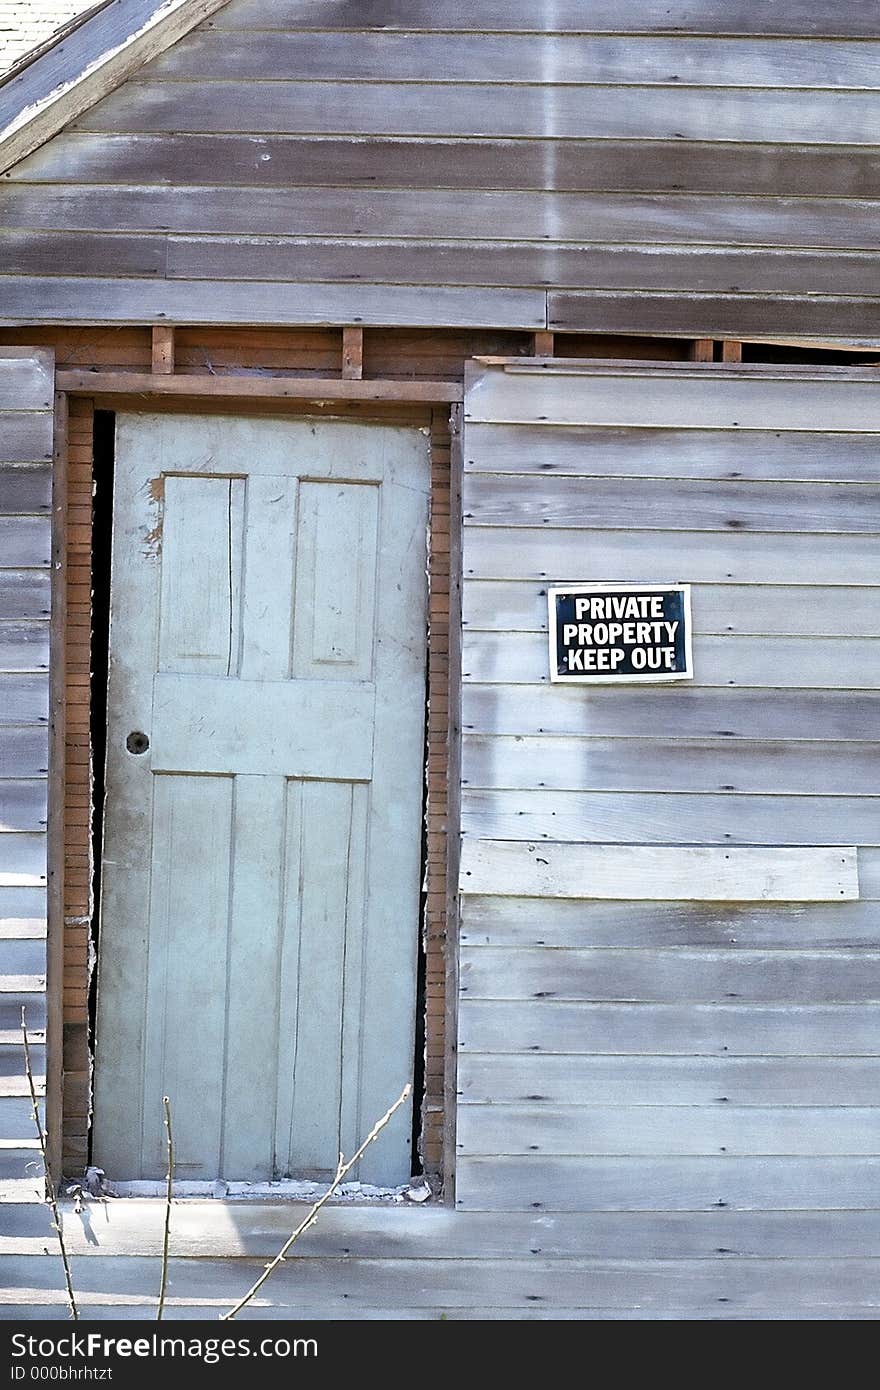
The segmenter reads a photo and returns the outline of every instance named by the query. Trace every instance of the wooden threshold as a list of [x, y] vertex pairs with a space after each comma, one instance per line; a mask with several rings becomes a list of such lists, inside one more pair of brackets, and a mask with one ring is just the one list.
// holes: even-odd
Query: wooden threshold
[[331, 378], [256, 377], [209, 375], [166, 375], [131, 372], [62, 371], [57, 373], [56, 383], [58, 391], [98, 397], [130, 396], [163, 397], [206, 397], [218, 399], [327, 401], [336, 400], [437, 403], [463, 401], [463, 386], [460, 382], [429, 380], [374, 380]]

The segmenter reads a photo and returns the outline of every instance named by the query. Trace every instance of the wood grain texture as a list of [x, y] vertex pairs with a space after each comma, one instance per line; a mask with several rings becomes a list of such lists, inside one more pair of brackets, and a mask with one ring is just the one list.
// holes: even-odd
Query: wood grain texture
[[[618, 1307], [673, 1310], [702, 1305], [717, 1314], [719, 1298], [728, 1299], [742, 1310], [778, 1307], [787, 1297], [788, 1305], [846, 1308], [861, 1299], [861, 1306], [879, 1306], [874, 1289], [880, 1263], [875, 1259], [828, 1260], [717, 1259], [634, 1262], [582, 1258], [555, 1260], [540, 1255], [508, 1260], [466, 1258], [438, 1262], [423, 1254], [423, 1258], [320, 1258], [286, 1262], [278, 1271], [262, 1313], [283, 1309], [331, 1312], [337, 1320], [400, 1309], [435, 1313], [448, 1307], [472, 1315], [502, 1308], [529, 1311], [536, 1301], [544, 1318], [558, 1306], [586, 1306], [610, 1312]], [[103, 1317], [106, 1306], [148, 1303], [155, 1318], [155, 1259], [97, 1254], [73, 1260], [72, 1276], [89, 1317]], [[189, 1304], [216, 1319], [260, 1273], [266, 1261], [172, 1258], [169, 1265], [169, 1316]], [[64, 1303], [56, 1255], [10, 1256], [7, 1262], [10, 1285], [28, 1288], [34, 1305]], [[795, 1182], [786, 1208], [803, 1210], [808, 1193], [817, 1189], [819, 1180], [806, 1159], [780, 1162], [777, 1185], [788, 1175]], [[678, 1191], [702, 1190], [698, 1208], [706, 1209], [719, 1161], [698, 1159], [684, 1162]], [[730, 1160], [727, 1186], [737, 1199], [730, 1205], [749, 1209], [759, 1182], [747, 1160]], [[839, 1172], [839, 1197], [865, 1189], [876, 1172], [870, 1160], [832, 1160]], [[565, 1160], [539, 1160], [523, 1175], [528, 1193], [552, 1167], [565, 1175]], [[597, 1193], [614, 1190], [608, 1164], [596, 1159], [589, 1166]], [[636, 1171], [647, 1175], [645, 1199], [664, 1170], [664, 1161], [639, 1160]], [[498, 1181], [509, 1189], [516, 1171], [504, 1169]], [[499, 1192], [493, 1208], [503, 1209]]]
[[880, 426], [880, 395], [876, 375], [857, 371], [840, 376], [817, 369], [764, 370], [758, 373], [732, 368], [717, 372], [710, 366], [689, 363], [676, 369], [621, 370], [600, 365], [571, 368], [557, 364], [534, 368], [512, 363], [503, 371], [475, 366], [470, 369], [466, 421], [480, 422], [587, 424], [602, 426], [681, 428], [684, 419], [703, 430], [721, 429], [797, 431], [836, 430], [876, 433]]
[[701, 296], [682, 304], [674, 295], [633, 295], [629, 297], [554, 293], [548, 299], [548, 324], [557, 331], [580, 332], [609, 332], [676, 335], [692, 333], [720, 337], [737, 333], [746, 337], [771, 335], [775, 333], [820, 338], [824, 335], [853, 340], [870, 339], [880, 346], [880, 339], [873, 334], [877, 316], [868, 302], [826, 299], [784, 298], [775, 299], [771, 310], [762, 299], [749, 300], [736, 296], [717, 297]]
[[[518, 191], [435, 190], [430, 199], [406, 189], [369, 190], [368, 194], [345, 188], [314, 188], [306, 199], [297, 188], [265, 188], [256, 200], [251, 189], [176, 182], [173, 187], [129, 183], [106, 187], [75, 184], [16, 185], [3, 193], [5, 227], [149, 233], [159, 232], [352, 237], [380, 233], [385, 237], [473, 240], [510, 239], [508, 228], [516, 227], [519, 241], [661, 242], [666, 244], [717, 243], [747, 247], [830, 247], [845, 250], [874, 250], [877, 200], [856, 203], [833, 199], [776, 199], [739, 196], [589, 194]], [[553, 299], [551, 317], [563, 319], [562, 301]]]
[[880, 930], [880, 907], [875, 900], [864, 898], [841, 909], [840, 904], [756, 904], [748, 906], [683, 901], [651, 903], [634, 899], [609, 901], [557, 898], [535, 898], [468, 894], [462, 905], [461, 942], [463, 946], [572, 948], [613, 947], [634, 950], [667, 947], [745, 950], [758, 948], [807, 949], [821, 948], [855, 949], [876, 947]]
[[[711, 1258], [724, 1246], [731, 1256], [781, 1258], [823, 1253], [829, 1257], [861, 1258], [880, 1255], [880, 1215], [875, 1212], [770, 1212], [758, 1214], [725, 1210], [696, 1213], [571, 1213], [557, 1220], [538, 1213], [461, 1213], [440, 1205], [412, 1209], [329, 1204], [321, 1220], [298, 1241], [303, 1262], [316, 1258], [422, 1259], [427, 1245], [435, 1261], [471, 1258], [475, 1249], [486, 1259], [542, 1257], [546, 1259], [579, 1258], [588, 1249], [594, 1257], [616, 1259]], [[233, 1224], [227, 1205], [191, 1198], [175, 1207], [175, 1247], [179, 1255], [194, 1257], [272, 1256], [289, 1233], [290, 1204], [269, 1201], [237, 1205]], [[99, 1211], [86, 1206], [81, 1221], [68, 1202], [61, 1203], [66, 1246], [76, 1257], [135, 1255], [156, 1257], [161, 1252], [163, 1213], [158, 1202], [132, 1197]], [[4, 1255], [43, 1255], [49, 1228], [47, 1211], [40, 1203], [7, 1203], [0, 1249]]]
[[612, 1056], [553, 1053], [516, 1055], [497, 1052], [466, 1052], [459, 1060], [459, 1095], [461, 1104], [515, 1104], [548, 1107], [572, 1105], [697, 1106], [874, 1107], [880, 1075], [880, 1061], [875, 1057], [802, 1057]]
[[519, 1056], [524, 1053], [595, 1057], [706, 1057], [724, 1060], [737, 1057], [775, 1058], [880, 1057], [875, 1005], [670, 1004], [572, 1003], [542, 1000], [491, 1001], [461, 999], [459, 1052]]
[[808, 854], [795, 849], [677, 848], [669, 846], [629, 847], [610, 844], [600, 845], [533, 844], [501, 840], [466, 838], [462, 847], [461, 892], [535, 897], [616, 898], [622, 896], [651, 900], [690, 899], [709, 901], [844, 901], [858, 896], [856, 849], [813, 847]]
[[670, 739], [691, 738], [818, 740], [866, 740], [872, 735], [880, 710], [880, 695], [874, 693], [820, 690], [775, 689], [771, 699], [762, 689], [705, 689], [683, 686], [652, 690], [590, 688], [589, 692], [557, 686], [510, 686], [470, 683], [463, 688], [463, 728], [469, 732], [524, 736], [537, 734], [637, 738], [644, 736], [645, 727], [662, 728]]
[[877, 574], [877, 538], [854, 535], [842, 546], [838, 537], [784, 533], [752, 535], [734, 531], [725, 534], [678, 531], [629, 533], [625, 531], [582, 530], [554, 528], [519, 529], [508, 535], [503, 528], [472, 528], [465, 538], [464, 569], [466, 578], [479, 579], [545, 580], [549, 583], [565, 583], [575, 574], [579, 582], [604, 581], [612, 574], [618, 582], [639, 582], [646, 573], [672, 579], [686, 574], [690, 583], [809, 584], [820, 571], [824, 585], [875, 585]]
[[480, 473], [554, 477], [676, 479], [794, 482], [875, 482], [880, 480], [877, 440], [869, 434], [820, 432], [786, 432], [767, 430], [699, 430], [682, 423], [681, 428], [567, 426], [484, 424], [469, 424], [467, 466], [472, 485]]
[[[748, 144], [651, 140], [649, 159], [643, 145], [626, 141], [557, 141], [552, 138], [507, 140], [382, 138], [372, 141], [349, 137], [306, 137], [267, 130], [259, 134], [108, 134], [98, 131], [67, 131], [3, 174], [2, 182], [45, 182], [112, 183], [218, 182], [222, 185], [434, 189], [528, 189], [567, 192], [604, 191], [806, 196], [820, 188], [827, 196], [860, 199], [880, 196], [880, 167], [872, 147], [852, 147]], [[875, 285], [853, 265], [851, 282], [841, 269], [838, 292], [871, 293]], [[767, 288], [786, 288], [770, 276], [781, 272], [777, 256], [760, 281]], [[688, 256], [693, 268], [705, 264], [696, 249]], [[754, 256], [751, 274], [761, 277], [760, 257]], [[814, 272], [820, 273], [826, 257], [813, 257]], [[604, 248], [609, 263], [615, 248]], [[576, 283], [562, 275], [558, 283]], [[705, 288], [696, 278], [693, 288]]]
[[743, 483], [736, 480], [689, 480], [681, 483], [669, 478], [642, 478], [636, 490], [630, 481], [564, 476], [544, 476], [537, 487], [533, 476], [524, 477], [480, 473], [466, 477], [463, 495], [464, 519], [481, 526], [586, 528], [641, 529], [731, 530], [877, 533], [880, 528], [880, 486], [866, 481], [853, 484], [818, 483]]
[[[725, 1155], [712, 1158], [643, 1158], [527, 1157], [459, 1158], [458, 1201], [462, 1210], [502, 1210], [534, 1208], [549, 1210], [651, 1210], [661, 1206], [667, 1210], [707, 1210], [719, 1205], [740, 1209], [803, 1210], [821, 1206], [828, 1210], [870, 1206], [880, 1170], [879, 1158], [737, 1158]], [[824, 1260], [817, 1264], [828, 1278], [832, 1272]]]
[[428, 31], [450, 27], [457, 31], [549, 33], [645, 33], [672, 34], [817, 36], [875, 38], [876, 18], [868, 0], [855, 0], [843, 11], [831, 0], [795, 0], [769, 14], [760, 0], [632, 0], [625, 10], [611, 0], [557, 0], [551, 7], [544, 3], [525, 6], [518, 0], [453, 0], [443, 12], [442, 25], [432, 0], [363, 0], [358, 4], [339, 4], [337, 0], [238, 0], [204, 23], [207, 29], [262, 30], [328, 27], [341, 30]]
[[821, 787], [826, 795], [876, 796], [880, 785], [880, 749], [875, 742], [826, 743], [787, 739], [774, 742], [688, 739], [676, 742], [668, 737], [615, 739], [532, 736], [466, 735], [463, 744], [463, 785], [479, 787], [597, 791], [736, 792], [776, 794], [811, 794]]
[[734, 88], [640, 87], [638, 101], [633, 101], [633, 87], [537, 85], [520, 89], [512, 103], [504, 86], [432, 83], [363, 83], [289, 81], [169, 82], [133, 81], [78, 118], [75, 129], [113, 133], [229, 133], [441, 137], [593, 139], [748, 142], [802, 145], [872, 145], [876, 139], [876, 103], [872, 92]]
[[[767, 952], [664, 948], [657, 950], [485, 947], [462, 950], [461, 987], [463, 996], [478, 999], [536, 999], [623, 1003], [723, 1003], [731, 999], [740, 1002], [810, 1004], [868, 1004], [880, 1002], [880, 955], [874, 952], [822, 950], [810, 953], [794, 949]], [[699, 884], [694, 884], [693, 895], [699, 898]]]
[[[701, 687], [759, 686], [785, 688], [876, 689], [880, 680], [880, 644], [873, 638], [758, 637], [733, 635], [696, 637], [694, 644], [694, 682]], [[497, 682], [503, 684], [549, 682], [549, 657], [544, 634], [517, 633], [513, 641], [507, 634], [467, 630], [463, 651], [463, 681]]]
[[880, 809], [874, 798], [847, 797], [717, 794], [548, 792], [544, 790], [516, 791], [482, 791], [465, 788], [462, 797], [462, 822], [465, 833], [479, 839], [637, 844], [726, 845], [880, 845]]
[[824, 44], [809, 39], [791, 40], [738, 38], [730, 43], [702, 37], [665, 38], [658, 35], [591, 37], [580, 36], [548, 37], [536, 44], [532, 35], [362, 33], [278, 30], [266, 35], [254, 31], [241, 38], [204, 28], [151, 61], [139, 75], [139, 80], [289, 80], [291, 74], [301, 74], [314, 82], [418, 82], [532, 84], [551, 81], [561, 84], [627, 84], [733, 87], [875, 89], [880, 83], [880, 43], [870, 40]]
[[[545, 297], [542, 291], [521, 289], [484, 289], [399, 287], [314, 284], [237, 284], [233, 282], [179, 281], [156, 282], [107, 278], [29, 277], [8, 277], [0, 310], [0, 323], [38, 322], [61, 323], [85, 319], [93, 323], [118, 324], [169, 321], [197, 324], [334, 325], [344, 321], [389, 326], [405, 324], [535, 329], [545, 324]], [[149, 303], [144, 299], [146, 285]]]
[[[880, 636], [880, 595], [875, 587], [752, 586], [727, 584], [694, 586], [692, 590], [692, 612], [695, 632], [700, 635], [831, 636]], [[538, 582], [472, 581], [468, 587], [464, 627], [480, 631], [534, 632], [547, 631], [547, 587]]]
[[[49, 575], [43, 570], [0, 570], [0, 610], [4, 615], [4, 620], [10, 620], [47, 617], [49, 613]], [[0, 721], [10, 714], [8, 706], [0, 714]], [[7, 698], [12, 695], [7, 689]]]
[[459, 1123], [460, 1151], [476, 1156], [544, 1154], [598, 1156], [689, 1156], [728, 1154], [732, 1156], [874, 1156], [880, 1151], [880, 1111], [875, 1107], [847, 1108], [696, 1106], [650, 1104], [641, 1106], [506, 1106], [492, 1105], [463, 1105]]

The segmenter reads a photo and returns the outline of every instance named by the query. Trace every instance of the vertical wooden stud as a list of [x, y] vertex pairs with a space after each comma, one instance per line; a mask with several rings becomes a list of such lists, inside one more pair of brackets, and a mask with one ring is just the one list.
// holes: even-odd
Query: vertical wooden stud
[[533, 335], [533, 355], [536, 357], [554, 357], [554, 333], [550, 331], [536, 331]]
[[712, 362], [714, 343], [712, 339], [708, 338], [701, 338], [693, 341], [689, 351], [689, 360], [696, 362]]
[[162, 324], [153, 326], [152, 331], [152, 373], [166, 375], [174, 373], [174, 326]]
[[721, 361], [727, 363], [741, 363], [742, 359], [742, 342], [738, 340], [724, 340], [722, 344], [722, 352]]
[[342, 367], [342, 377], [346, 379], [361, 379], [363, 375], [363, 329], [359, 327], [343, 327]]

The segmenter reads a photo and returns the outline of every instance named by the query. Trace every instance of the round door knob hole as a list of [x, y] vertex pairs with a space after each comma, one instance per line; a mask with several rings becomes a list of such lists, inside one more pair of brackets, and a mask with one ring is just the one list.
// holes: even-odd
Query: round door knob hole
[[130, 753], [139, 755], [145, 753], [149, 747], [149, 738], [143, 732], [135, 731], [128, 735], [126, 742], [126, 747]]

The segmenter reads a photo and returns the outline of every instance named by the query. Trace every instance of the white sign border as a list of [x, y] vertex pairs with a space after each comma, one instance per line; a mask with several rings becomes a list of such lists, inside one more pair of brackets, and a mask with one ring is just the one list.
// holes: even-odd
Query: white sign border
[[[647, 581], [639, 583], [584, 582], [548, 586], [548, 633], [550, 682], [558, 685], [597, 684], [621, 686], [633, 684], [663, 684], [694, 679], [693, 664], [691, 606], [691, 587], [689, 583]], [[558, 595], [617, 593], [642, 593], [647, 590], [679, 591], [683, 597], [683, 613], [685, 625], [685, 671], [666, 674], [652, 673], [619, 675], [559, 675], [557, 669], [557, 643], [556, 600]]]

